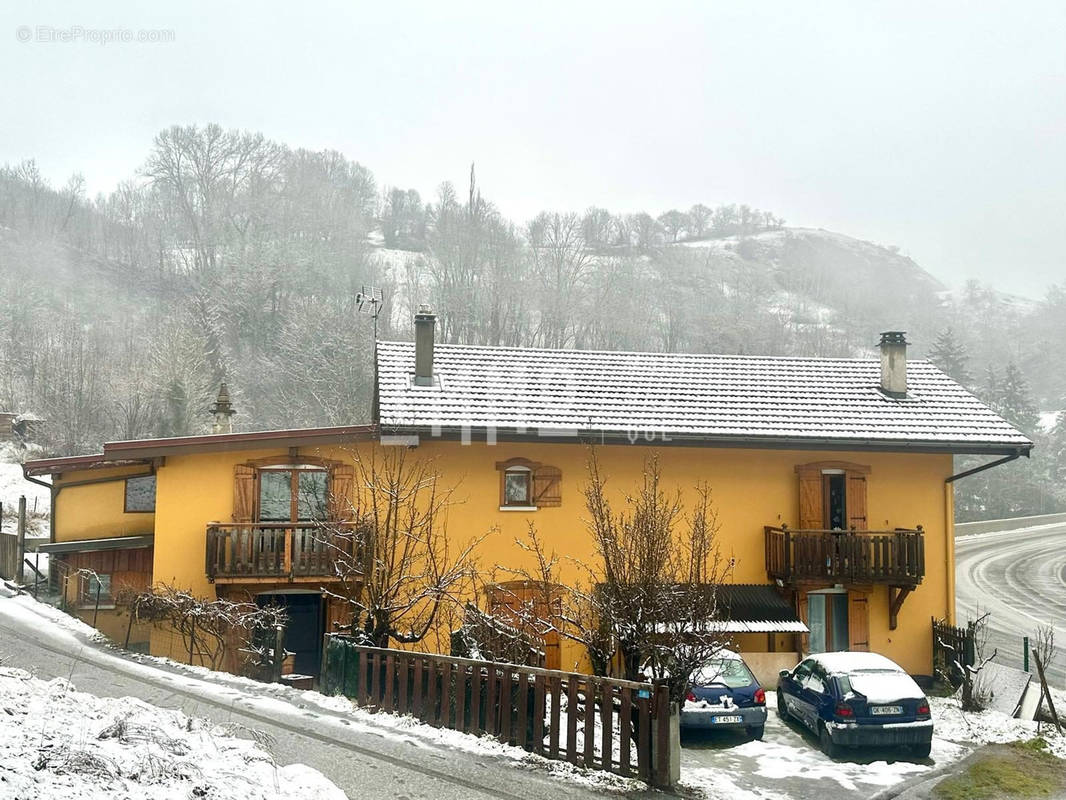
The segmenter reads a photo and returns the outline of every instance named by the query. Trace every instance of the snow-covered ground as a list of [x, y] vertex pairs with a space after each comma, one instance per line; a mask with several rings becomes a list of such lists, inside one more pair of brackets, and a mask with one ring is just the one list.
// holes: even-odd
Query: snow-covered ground
[[[872, 794], [961, 759], [979, 744], [1027, 739], [1037, 735], [1037, 725], [990, 711], [975, 715], [962, 713], [955, 700], [934, 698], [931, 704], [936, 728], [931, 759], [917, 763], [896, 752], [855, 753], [844, 759], [832, 760], [822, 754], [813, 738], [777, 719], [775, 694], [768, 692], [770, 712], [764, 741], [687, 740], [682, 754], [683, 784], [695, 794], [711, 798], [777, 798], [818, 796], [824, 800]], [[426, 726], [409, 717], [370, 713], [354, 706], [349, 700], [189, 667], [149, 656], [120, 655], [107, 649], [81, 646], [88, 639], [103, 639], [85, 624], [26, 596], [0, 596], [0, 619], [19, 619], [54, 646], [80, 651], [80, 657], [104, 668], [143, 675], [144, 679], [250, 712], [292, 727], [300, 727], [327, 736], [363, 731], [421, 750], [442, 746], [486, 757], [496, 757], [561, 778], [566, 783], [624, 792], [643, 788], [638, 782], [581, 770], [564, 763], [550, 761], [481, 737]], [[1066, 739], [1044, 726], [1042, 732], [1055, 754], [1066, 759]], [[188, 735], [213, 736], [218, 732], [194, 723]], [[81, 741], [96, 734], [83, 723]], [[93, 717], [102, 730], [108, 722], [102, 717]], [[0, 701], [0, 728], [2, 724], [4, 703]]]
[[567, 783], [612, 791], [642, 790], [644, 783], [607, 773], [591, 771], [531, 754], [520, 748], [504, 745], [493, 739], [426, 725], [411, 717], [369, 712], [359, 708], [344, 696], [327, 696], [317, 692], [294, 689], [280, 684], [265, 684], [246, 678], [181, 664], [162, 658], [130, 653], [119, 654], [111, 649], [84, 648], [81, 643], [87, 640], [106, 646], [107, 638], [81, 621], [24, 594], [17, 596], [0, 586], [0, 620], [7, 616], [33, 626], [35, 634], [66, 650], [80, 650], [81, 658], [106, 668], [111, 667], [210, 701], [241, 709], [290, 727], [303, 728], [326, 735], [337, 734], [342, 737], [361, 732], [419, 749], [446, 747], [477, 755], [495, 757], [557, 777]]
[[[930, 759], [914, 762], [906, 754], [888, 749], [848, 751], [846, 758], [830, 759], [821, 752], [815, 739], [801, 731], [798, 725], [782, 723], [776, 712], [776, 692], [767, 692], [769, 712], [764, 741], [745, 741], [720, 733], [686, 736], [682, 758], [683, 784], [710, 797], [771, 800], [817, 796], [825, 800], [861, 795], [870, 796], [907, 780], [959, 761], [980, 745], [1031, 739], [1039, 733], [1036, 722], [1017, 720], [993, 711], [964, 715], [955, 699], [931, 698], [931, 708], [935, 731]], [[1045, 724], [1040, 733], [1048, 740], [1051, 752], [1066, 760], [1066, 737], [1055, 733]]]
[[18, 497], [25, 496], [27, 501], [27, 537], [48, 537], [48, 518], [50, 511], [50, 493], [46, 487], [24, 480], [21, 463], [13, 463], [8, 460], [12, 455], [10, 448], [0, 448], [0, 504], [2, 504], [2, 523], [0, 529], [6, 533], [15, 533], [17, 522]]
[[344, 800], [345, 794], [318, 772], [299, 763], [280, 767], [255, 740], [234, 736], [231, 731], [131, 698], [105, 699], [77, 691], [69, 681], [59, 678], [43, 682], [23, 670], [0, 667], [0, 708], [4, 715], [0, 730], [0, 795], [26, 800], [70, 800], [101, 797], [146, 799], [188, 797], [223, 800], [301, 800], [310, 796], [320, 800]]

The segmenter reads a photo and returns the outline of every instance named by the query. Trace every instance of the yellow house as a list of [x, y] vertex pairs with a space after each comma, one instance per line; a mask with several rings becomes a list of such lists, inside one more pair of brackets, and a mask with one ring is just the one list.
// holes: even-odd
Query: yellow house
[[[638, 484], [649, 452], [658, 453], [665, 480], [690, 499], [698, 481], [711, 486], [724, 556], [734, 560], [732, 632], [755, 671], [771, 679], [806, 652], [851, 649], [880, 651], [917, 675], [931, 672], [931, 618], [955, 619], [952, 482], [954, 454], [994, 456], [984, 468], [1030, 453], [1033, 443], [930, 363], [908, 359], [902, 333], [884, 334], [878, 359], [826, 359], [541, 350], [434, 344], [434, 316], [424, 309], [416, 318], [415, 343], [378, 342], [373, 423], [358, 426], [238, 433], [226, 431], [231, 408], [221, 397], [214, 435], [108, 443], [101, 454], [26, 462], [26, 475], [52, 475], [53, 542], [45, 548], [76, 569], [87, 564], [98, 576], [73, 581], [72, 596], [88, 614], [101, 583], [105, 596], [122, 581], [135, 585], [166, 583], [205, 597], [251, 598], [285, 603], [291, 618], [285, 648], [296, 653], [296, 671], [317, 673], [322, 634], [344, 618], [344, 605], [331, 596], [329, 559], [315, 543], [313, 518], [344, 520], [355, 477], [352, 463], [378, 449], [402, 446], [433, 462], [454, 493], [447, 520], [449, 536], [464, 540], [487, 533], [476, 554], [483, 569], [527, 566], [531, 555], [517, 544], [533, 521], [546, 547], [564, 556], [563, 565], [594, 557], [583, 494], [590, 445], [618, 498]], [[176, 655], [173, 642], [159, 632], [135, 631], [131, 635], [159, 654]], [[548, 666], [583, 667], [579, 649], [564, 644], [549, 653]], [[564, 565], [563, 583], [576, 579], [575, 568]], [[491, 591], [476, 599], [483, 607], [494, 602]], [[116, 639], [127, 634], [116, 614]]]

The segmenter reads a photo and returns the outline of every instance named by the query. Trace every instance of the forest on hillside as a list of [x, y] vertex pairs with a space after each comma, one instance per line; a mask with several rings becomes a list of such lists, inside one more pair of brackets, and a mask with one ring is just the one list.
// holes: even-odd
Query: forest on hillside
[[879, 330], [906, 328], [918, 356], [926, 355], [1038, 441], [1035, 457], [958, 484], [958, 509], [965, 519], [1052, 510], [1066, 507], [1066, 413], [1066, 360], [1066, 283], [1036, 301], [1010, 297], [974, 282], [952, 292], [898, 250], [827, 232], [788, 228], [776, 214], [728, 202], [648, 214], [591, 208], [581, 213], [546, 211], [523, 223], [508, 219], [480, 192], [473, 167], [466, 187], [443, 183], [433, 197], [379, 183], [369, 169], [336, 152], [292, 149], [262, 135], [210, 126], [164, 129], [147, 147], [142, 166], [111, 193], [90, 198], [77, 174], [61, 187], [48, 185], [33, 160], [0, 169], [0, 408], [41, 416], [41, 443], [47, 453], [88, 453], [107, 440], [192, 434], [209, 426], [208, 407], [221, 380], [229, 382], [241, 430], [344, 424], [368, 419], [373, 349], [372, 322], [357, 309], [364, 286], [382, 290], [379, 338], [409, 338], [412, 313], [420, 302], [434, 306], [442, 341], [496, 345], [828, 356], [871, 355]]

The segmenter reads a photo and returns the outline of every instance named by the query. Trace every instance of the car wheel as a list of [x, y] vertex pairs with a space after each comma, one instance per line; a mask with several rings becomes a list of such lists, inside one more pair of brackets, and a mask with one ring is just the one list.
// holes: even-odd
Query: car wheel
[[929, 758], [931, 751], [931, 742], [920, 744], [912, 745], [910, 749], [913, 756], [917, 759], [925, 759]]
[[783, 692], [778, 688], [777, 697], [777, 708], [779, 716], [782, 720], [787, 722], [789, 714]]
[[829, 732], [828, 727], [823, 724], [820, 728], [819, 737], [821, 748], [825, 755], [832, 759], [834, 759], [840, 756], [841, 746], [834, 742]]
[[763, 740], [765, 728], [763, 724], [758, 726], [749, 727], [746, 729], [749, 737], [754, 740], [759, 741]]

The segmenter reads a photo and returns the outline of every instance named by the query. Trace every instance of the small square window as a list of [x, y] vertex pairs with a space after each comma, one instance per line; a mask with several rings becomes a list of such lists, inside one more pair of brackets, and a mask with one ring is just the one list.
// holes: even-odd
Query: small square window
[[112, 605], [111, 584], [111, 574], [94, 574], [90, 575], [83, 575], [81, 605], [95, 605], [97, 601], [97, 593], [99, 590], [99, 602], [101, 606]]
[[531, 473], [527, 470], [507, 470], [504, 475], [504, 505], [513, 506], [529, 506], [531, 502], [530, 486], [531, 482]]
[[125, 489], [124, 512], [129, 513], [150, 513], [155, 511], [156, 493], [156, 475], [128, 478], [125, 482]]

